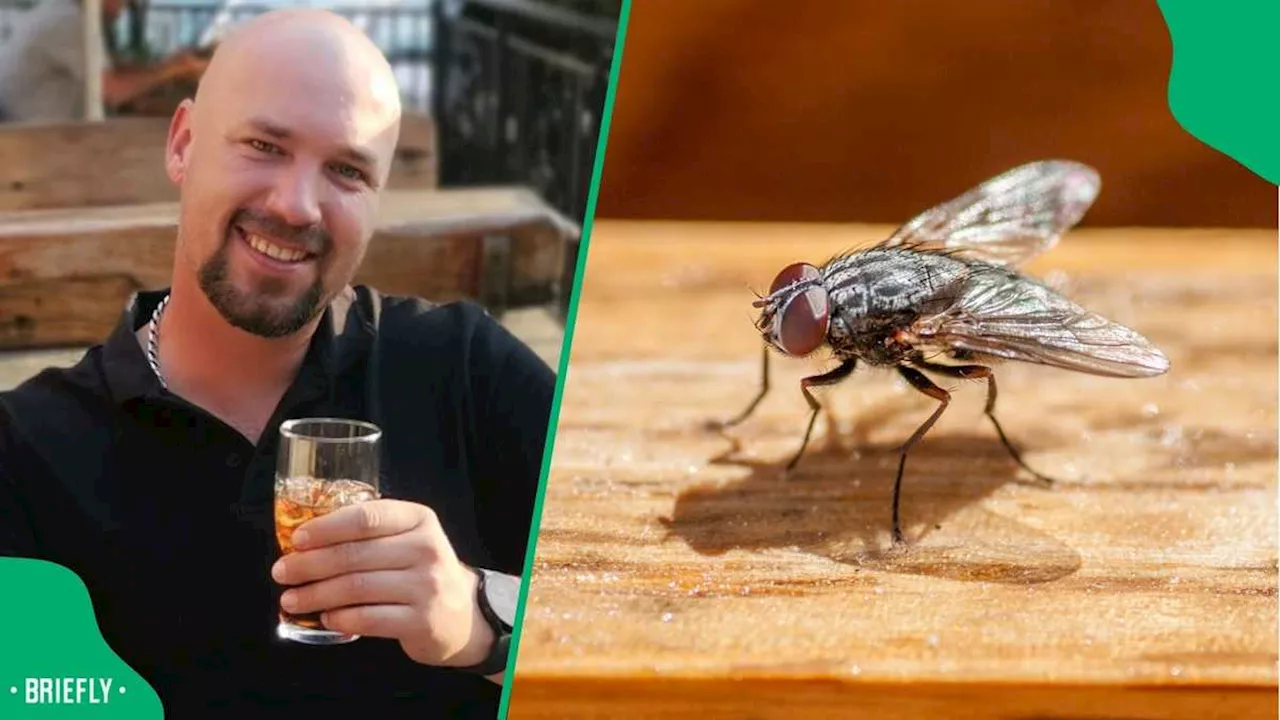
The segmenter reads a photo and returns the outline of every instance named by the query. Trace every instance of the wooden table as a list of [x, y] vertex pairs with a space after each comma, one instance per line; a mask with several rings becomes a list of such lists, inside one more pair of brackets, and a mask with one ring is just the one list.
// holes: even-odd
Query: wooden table
[[834, 433], [820, 416], [809, 452], [790, 481], [780, 478], [781, 467], [798, 446], [808, 413], [797, 381], [830, 361], [775, 361], [770, 393], [753, 418], [725, 436], [701, 427], [739, 412], [759, 387], [759, 346], [750, 303], [788, 261], [815, 260], [885, 237], [889, 228], [598, 222], [592, 235], [510, 705], [510, 718], [1276, 718], [1277, 698], [1277, 281], [1274, 231], [1078, 230], [1027, 269], [1042, 276], [1053, 270], [1076, 300], [1149, 336], [1171, 357], [1172, 372], [1151, 380], [1115, 380], [1038, 367], [1002, 366], [998, 415], [1030, 464], [1060, 481], [1052, 490], [1026, 482], [981, 413], [984, 385], [943, 379], [955, 393], [951, 407], [910, 456], [902, 501], [907, 549], [889, 548], [890, 494], [899, 445], [936, 405], [885, 371], [864, 371], [818, 396], [830, 407]]

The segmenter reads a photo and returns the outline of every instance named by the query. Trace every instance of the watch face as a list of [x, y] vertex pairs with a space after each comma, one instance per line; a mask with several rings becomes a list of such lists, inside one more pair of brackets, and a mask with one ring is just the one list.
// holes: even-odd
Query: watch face
[[485, 584], [485, 595], [492, 610], [506, 625], [510, 626], [514, 624], [520, 586], [519, 578], [487, 570]]

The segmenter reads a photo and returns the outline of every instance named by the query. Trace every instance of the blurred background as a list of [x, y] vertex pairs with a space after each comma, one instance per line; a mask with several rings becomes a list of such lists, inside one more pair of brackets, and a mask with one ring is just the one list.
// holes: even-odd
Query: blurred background
[[66, 365], [108, 334], [132, 292], [168, 286], [176, 231], [178, 190], [165, 175], [162, 156], [170, 119], [179, 102], [194, 95], [208, 60], [229, 31], [263, 12], [292, 5], [324, 8], [349, 18], [381, 48], [397, 74], [405, 113], [374, 242], [355, 280], [391, 294], [412, 295], [439, 302], [466, 299], [482, 305], [556, 368], [614, 51], [622, 0], [0, 0], [0, 389], [10, 387], [50, 364]]
[[742, 0], [698, 0], [632, 3], [597, 216], [607, 218], [871, 222], [895, 224], [1009, 167], [1041, 157], [1066, 157], [1094, 165], [1103, 177], [1103, 192], [1082, 226], [1277, 227], [1277, 188], [1182, 130], [1165, 104], [1173, 46], [1156, 3], [1106, 0], [968, 0], [964, 2], [852, 0], [799, 0], [783, 3]]
[[[104, 9], [118, 3], [120, 10], [104, 17], [103, 32], [112, 67], [146, 67], [185, 51], [208, 56], [227, 32], [249, 18], [275, 8], [295, 6], [321, 7], [344, 15], [368, 33], [392, 63], [401, 87], [406, 110], [431, 116], [437, 135], [439, 184], [445, 187], [517, 182], [530, 187], [556, 208], [580, 223], [589, 184], [622, 0], [230, 0], [104, 0]], [[164, 82], [141, 96], [105, 111], [111, 117], [142, 116], [169, 118], [177, 104], [195, 90], [198, 72]], [[69, 3], [77, 0], [0, 0], [0, 52], [25, 31], [23, 18], [40, 3]]]

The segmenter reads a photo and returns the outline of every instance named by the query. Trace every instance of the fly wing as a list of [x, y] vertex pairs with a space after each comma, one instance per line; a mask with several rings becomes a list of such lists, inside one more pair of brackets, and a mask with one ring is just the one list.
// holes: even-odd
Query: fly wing
[[955, 198], [925, 211], [901, 227], [879, 246], [884, 247], [906, 246], [926, 251], [942, 251], [953, 255], [1000, 265], [1015, 266], [1053, 247], [1061, 234], [1078, 222], [1093, 203], [1100, 189], [1100, 177], [1093, 168], [1073, 161], [1045, 160], [1019, 166], [986, 181]]
[[1045, 365], [1098, 375], [1129, 378], [1158, 376], [1169, 370], [1169, 360], [1148, 339], [1130, 329], [1083, 308], [1041, 284], [1004, 269], [990, 269], [972, 274], [963, 294], [947, 313], [920, 320], [916, 329], [923, 342], [938, 349], [963, 350], [1001, 358]]

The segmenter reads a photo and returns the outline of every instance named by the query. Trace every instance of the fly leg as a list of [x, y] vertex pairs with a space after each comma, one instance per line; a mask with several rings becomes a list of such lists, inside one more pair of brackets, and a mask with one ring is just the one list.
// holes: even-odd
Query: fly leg
[[914, 362], [917, 367], [941, 374], [964, 379], [975, 379], [986, 378], [988, 386], [988, 395], [984, 412], [994, 426], [1004, 447], [1020, 466], [1046, 485], [1053, 485], [1055, 481], [1031, 468], [1024, 460], [1020, 452], [1008, 439], [994, 413], [994, 409], [997, 397], [997, 388], [993, 371], [988, 367], [979, 365], [957, 366], [936, 365], [922, 362]]
[[940, 405], [926, 421], [922, 423], [900, 448], [900, 462], [895, 480], [892, 504], [892, 531], [894, 544], [902, 544], [904, 540], [900, 525], [899, 512], [900, 490], [908, 451], [916, 442], [926, 434], [949, 405], [951, 397], [947, 391], [939, 387], [917, 370], [904, 366], [899, 366], [898, 369], [903, 378], [919, 391], [939, 401]]
[[834, 384], [846, 378], [854, 371], [857, 362], [855, 357], [844, 361], [836, 368], [820, 375], [807, 377], [801, 380], [801, 386], [802, 392], [812, 411], [808, 423], [802, 444], [799, 450], [787, 465], [785, 472], [789, 473], [797, 464], [807, 445], [817, 417], [821, 408], [820, 404], [810, 391], [811, 387], [825, 386]]
[[718, 423], [712, 423], [712, 425], [721, 429], [729, 428], [742, 422], [753, 412], [769, 391], [769, 374], [768, 370], [769, 360], [769, 347], [764, 346], [762, 356], [760, 390], [744, 411], [732, 419]]

